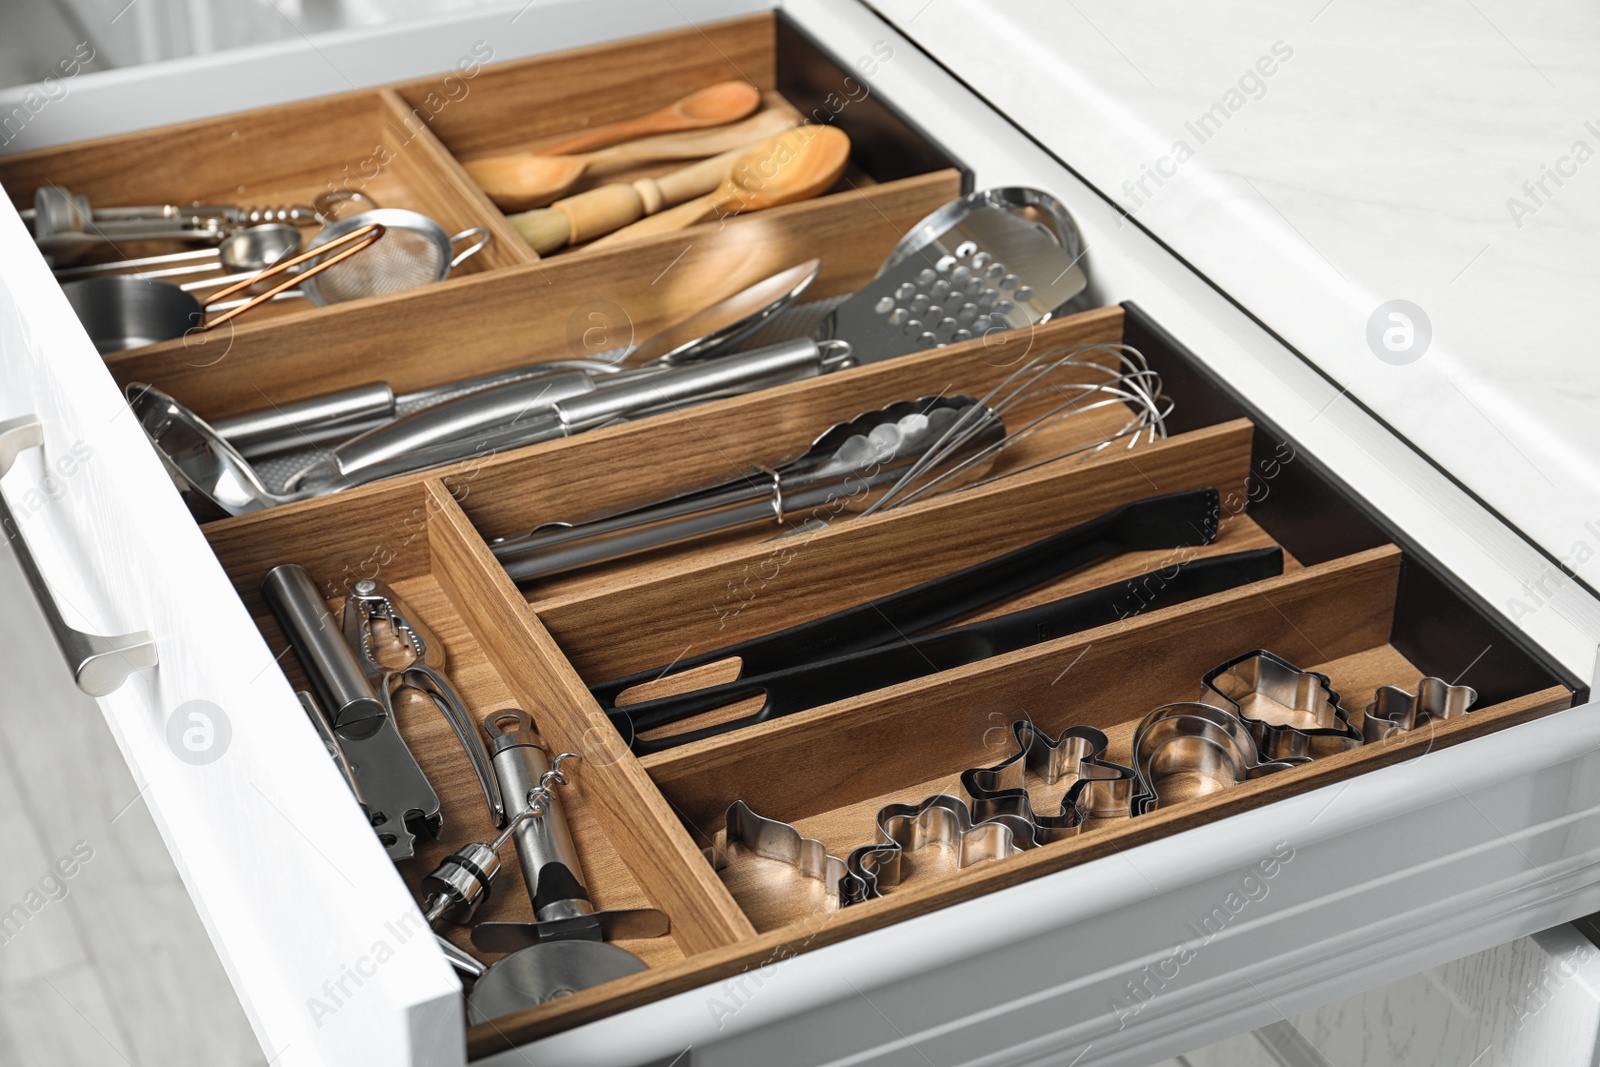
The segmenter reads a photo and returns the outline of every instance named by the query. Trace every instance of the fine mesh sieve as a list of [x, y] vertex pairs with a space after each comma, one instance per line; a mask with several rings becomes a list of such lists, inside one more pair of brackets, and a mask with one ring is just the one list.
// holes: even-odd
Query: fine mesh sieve
[[[386, 228], [385, 239], [362, 256], [343, 262], [304, 282], [300, 288], [309, 299], [320, 306], [376, 295], [396, 292], [444, 280], [456, 266], [483, 248], [491, 238], [487, 230], [478, 226], [449, 237], [435, 219], [407, 209], [383, 208], [361, 212], [333, 221], [307, 244], [310, 250], [369, 223], [378, 222]], [[462, 241], [471, 242], [458, 253], [453, 246]]]

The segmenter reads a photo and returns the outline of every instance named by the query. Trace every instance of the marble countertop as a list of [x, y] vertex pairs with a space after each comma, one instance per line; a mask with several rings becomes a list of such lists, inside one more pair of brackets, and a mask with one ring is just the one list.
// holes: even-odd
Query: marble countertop
[[1168, 0], [875, 0], [876, 7], [1239, 303], [1590, 585], [1600, 588], [1600, 351], [1590, 322], [1600, 280], [1600, 8], [1581, 4], [1520, 4], [1502, 0], [1232, 0], [1204, 5]]

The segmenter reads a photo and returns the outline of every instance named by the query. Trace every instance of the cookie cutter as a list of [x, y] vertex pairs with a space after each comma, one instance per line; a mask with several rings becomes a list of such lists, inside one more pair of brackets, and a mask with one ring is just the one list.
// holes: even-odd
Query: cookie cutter
[[[1070, 726], [1053, 738], [1024, 718], [1011, 724], [1017, 750], [996, 765], [966, 769], [961, 776], [962, 787], [972, 799], [973, 816], [980, 821], [1010, 815], [1031, 823], [1037, 844], [1047, 844], [1078, 835], [1086, 819], [1126, 818], [1131, 814], [1136, 782], [1134, 769], [1104, 759], [1109, 741], [1103, 732], [1090, 726]], [[1026, 783], [1031, 774], [1049, 787], [1069, 776], [1077, 778], [1062, 797], [1057, 814], [1039, 814], [1035, 809]]]
[[846, 861], [849, 876], [843, 886], [847, 903], [854, 904], [881, 897], [884, 889], [900, 885], [906, 872], [903, 863], [905, 856], [931, 846], [943, 846], [955, 850], [958, 870], [981, 862], [1011, 856], [1037, 846], [1031, 821], [1010, 814], [984, 820], [975, 819], [965, 800], [946, 794], [935, 794], [915, 804], [888, 804], [877, 812], [878, 843], [853, 849]]
[[[1166, 804], [1207, 794], [1308, 762], [1309, 756], [1293, 756], [1275, 760], [1262, 760], [1254, 735], [1247, 723], [1232, 712], [1199, 702], [1178, 702], [1155, 708], [1136, 726], [1133, 743], [1133, 758], [1140, 794], [1132, 803], [1135, 814], [1146, 814]], [[1179, 797], [1173, 793], [1175, 779], [1182, 779], [1188, 786]]]
[[1351, 723], [1327, 675], [1302, 670], [1268, 650], [1256, 649], [1226, 662], [1203, 676], [1199, 701], [1233, 714], [1246, 724], [1265, 760], [1278, 760], [1287, 757], [1318, 757], [1344, 751], [1362, 744], [1362, 735]]
[[1468, 686], [1452, 685], [1435, 676], [1421, 679], [1414, 694], [1395, 686], [1381, 686], [1375, 692], [1374, 701], [1366, 707], [1362, 727], [1365, 743], [1379, 742], [1395, 735], [1413, 730], [1433, 721], [1445, 721], [1467, 713], [1478, 698], [1476, 690]]
[[802, 835], [793, 825], [759, 815], [742, 800], [736, 800], [727, 809], [724, 829], [713, 846], [705, 850], [706, 857], [718, 874], [736, 864], [743, 854], [788, 865], [800, 876], [819, 881], [826, 890], [830, 911], [851, 901], [845, 886], [850, 877], [846, 861], [830, 854], [822, 842]]

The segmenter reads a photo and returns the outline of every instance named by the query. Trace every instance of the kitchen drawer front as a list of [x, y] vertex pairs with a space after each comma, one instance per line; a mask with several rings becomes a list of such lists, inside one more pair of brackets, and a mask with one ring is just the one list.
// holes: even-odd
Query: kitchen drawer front
[[[1593, 708], [1579, 708], [926, 915], [524, 1046], [490, 1062], [637, 1064], [689, 1052], [693, 1063], [804, 1062], [1142, 1063], [1290, 1009], [1596, 908], [1594, 758], [1584, 755], [1600, 737]], [[455, 983], [425, 937], [408, 941], [364, 983], [338, 984], [350, 968], [364, 970], [415, 911], [394, 870], [355, 814], [245, 611], [128, 419], [101, 368], [8, 213], [8, 245], [36, 332], [55, 331], [48, 358], [8, 339], [8, 370], [39, 393], [47, 372], [72, 382], [70, 413], [96, 411], [119, 475], [59, 520], [62, 529], [141, 562], [98, 589], [110, 628], [156, 631], [164, 665], [106, 703], [114, 726], [269, 1053], [283, 1062], [454, 1063], [462, 1056]], [[1119, 229], [1099, 198], [854, 0], [789, 3], [786, 13], [846, 64], [893, 45], [870, 85], [977, 170], [977, 185], [1034, 184], [1062, 195], [1083, 226], [1102, 303], [1134, 298], [1417, 543], [1491, 603], [1540, 565], [1512, 533], [1482, 513], [1225, 300], [1137, 230]], [[1283, 843], [1294, 855], [1244, 917], [1167, 978], [1185, 918], [1207, 916], [1241, 876]], [[225, 706], [235, 734], [225, 757], [198, 768], [172, 758], [162, 711], [198, 697]], [[1586, 677], [1594, 646], [1582, 628], [1547, 611], [1524, 628], [1552, 656]], [[1163, 984], [1133, 1012], [1127, 989], [1149, 965]], [[305, 923], [283, 930], [284, 900], [304, 901]], [[1250, 983], [1285, 990], [1263, 1002]], [[148, 683], [138, 708], [119, 704]], [[45, 560], [52, 577], [71, 561]], [[135, 531], [117, 516], [144, 515]], [[540, 26], [537, 6], [521, 22]]]
[[44, 426], [44, 448], [24, 451], [0, 485], [68, 625], [93, 633], [151, 632], [160, 665], [134, 675], [99, 704], [141, 789], [126, 802], [148, 804], [268, 1057], [281, 1064], [460, 1062], [463, 1037], [455, 978], [420, 926], [411, 897], [355, 806], [263, 641], [38, 254], [18, 215], [7, 203], [0, 215], [0, 419], [36, 415]]

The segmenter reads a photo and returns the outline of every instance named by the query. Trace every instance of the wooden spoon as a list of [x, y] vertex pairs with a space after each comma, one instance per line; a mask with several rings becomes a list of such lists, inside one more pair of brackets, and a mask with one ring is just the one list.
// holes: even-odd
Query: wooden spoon
[[690, 227], [714, 214], [723, 216], [766, 209], [811, 198], [829, 189], [838, 179], [848, 162], [851, 142], [847, 134], [833, 126], [805, 125], [784, 133], [748, 151], [734, 165], [728, 179], [715, 191], [623, 228], [587, 246], [591, 248], [610, 247], [626, 241]]
[[659, 135], [584, 154], [557, 156], [521, 152], [466, 161], [463, 165], [471, 178], [505, 211], [518, 211], [548, 204], [566, 194], [583, 176], [606, 173], [652, 163], [709, 157], [766, 139], [797, 124], [799, 118], [788, 110], [772, 108], [737, 123], [717, 128]]
[[697, 90], [669, 106], [639, 117], [582, 131], [555, 143], [542, 146], [541, 153], [548, 155], [573, 154], [592, 150], [649, 135], [725, 125], [751, 115], [761, 103], [761, 92], [745, 81], [725, 81]]

